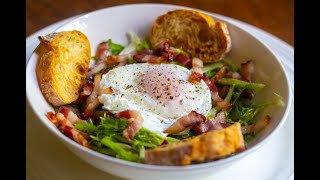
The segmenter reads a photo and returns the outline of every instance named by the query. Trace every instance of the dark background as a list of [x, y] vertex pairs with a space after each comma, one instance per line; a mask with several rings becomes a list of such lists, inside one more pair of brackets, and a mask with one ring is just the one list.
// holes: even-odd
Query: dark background
[[69, 17], [96, 10], [112, 6], [136, 3], [162, 3], [186, 6], [195, 8], [219, 14], [237, 19], [258, 27], [276, 36], [294, 47], [294, 0], [143, 0], [145, 1], [139, 0], [26, 0], [26, 37], [37, 31], [51, 24]]

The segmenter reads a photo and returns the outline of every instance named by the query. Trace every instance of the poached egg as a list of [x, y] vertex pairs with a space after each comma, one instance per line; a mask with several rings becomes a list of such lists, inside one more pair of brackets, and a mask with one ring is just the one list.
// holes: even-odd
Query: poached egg
[[212, 106], [211, 101], [211, 95], [208, 86], [201, 80], [199, 83], [193, 84], [188, 81], [189, 77], [192, 72], [188, 69], [179, 65], [171, 64], [160, 64], [136, 63], [114, 68], [102, 76], [100, 83], [100, 90], [112, 87], [112, 94], [103, 94], [99, 97], [99, 101], [103, 104], [103, 108], [110, 111], [112, 113], [118, 113], [125, 110], [135, 110], [139, 112], [144, 120], [143, 127], [152, 131], [166, 135], [162, 132], [173, 124], [179, 118], [188, 114], [192, 111], [195, 111], [206, 116], [209, 112]]

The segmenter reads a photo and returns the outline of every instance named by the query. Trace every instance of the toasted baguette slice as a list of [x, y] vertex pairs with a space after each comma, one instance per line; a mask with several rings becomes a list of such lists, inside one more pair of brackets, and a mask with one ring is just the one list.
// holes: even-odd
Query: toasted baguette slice
[[36, 51], [39, 56], [39, 61], [37, 65], [36, 72], [40, 88], [48, 102], [56, 106], [68, 104], [76, 100], [82, 87], [84, 79], [89, 67], [91, 52], [90, 43], [87, 37], [79, 31], [73, 30], [75, 31], [68, 31], [50, 34], [46, 36], [39, 36], [40, 43]]
[[201, 59], [205, 63], [215, 62], [220, 60], [226, 56], [231, 49], [231, 40], [227, 26], [224, 22], [215, 22], [213, 18], [205, 14], [195, 11], [190, 10], [178, 9], [179, 10], [174, 10], [167, 13], [158, 17], [153, 24], [149, 35], [149, 39], [152, 46], [156, 48], [159, 43], [165, 39], [168, 39], [171, 45], [176, 48], [182, 48], [191, 58], [196, 57]]
[[226, 128], [221, 130], [212, 131], [192, 138], [186, 139], [176, 142], [160, 146], [156, 148], [146, 150], [145, 155], [144, 161], [146, 164], [161, 165], [175, 166], [176, 165], [188, 165], [194, 162], [201, 162], [208, 161], [225, 157], [234, 153], [238, 151], [244, 150], [245, 146], [242, 133], [241, 132], [241, 127], [239, 123], [236, 123]]

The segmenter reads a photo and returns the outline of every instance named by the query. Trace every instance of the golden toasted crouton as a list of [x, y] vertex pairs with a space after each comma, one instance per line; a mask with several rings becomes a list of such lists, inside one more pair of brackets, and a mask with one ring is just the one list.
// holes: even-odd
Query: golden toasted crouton
[[168, 39], [171, 45], [176, 48], [182, 48], [191, 58], [196, 57], [201, 59], [204, 63], [208, 63], [218, 61], [225, 57], [231, 48], [231, 41], [227, 27], [227, 25], [223, 22], [215, 22], [213, 18], [205, 14], [195, 11], [190, 10], [178, 9], [169, 12], [163, 15], [158, 17], [153, 24], [149, 35], [149, 39], [151, 43], [154, 48], [162, 41], [165, 39]]
[[175, 166], [176, 165], [188, 165], [194, 162], [200, 162], [212, 160], [222, 158], [232, 154], [238, 151], [244, 150], [245, 146], [242, 133], [241, 132], [241, 126], [238, 122], [226, 128], [221, 130], [211, 131], [195, 137], [186, 139], [157, 147], [158, 148], [150, 149], [146, 150], [145, 155], [144, 161], [146, 164]]
[[50, 103], [56, 106], [68, 104], [76, 100], [82, 87], [84, 79], [89, 67], [91, 52], [90, 43], [87, 37], [79, 31], [73, 30], [75, 31], [69, 31], [54, 33], [44, 36], [39, 36], [40, 43], [36, 51], [39, 56], [39, 61], [37, 65], [36, 72], [40, 88], [43, 94], [48, 101]]

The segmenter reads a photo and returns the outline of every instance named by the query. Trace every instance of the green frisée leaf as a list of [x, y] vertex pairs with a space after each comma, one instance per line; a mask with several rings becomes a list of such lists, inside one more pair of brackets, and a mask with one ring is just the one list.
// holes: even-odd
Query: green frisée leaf
[[189, 133], [183, 134], [170, 134], [169, 137], [181, 140], [182, 139], [188, 138], [198, 135], [190, 132]]
[[231, 78], [223, 78], [219, 80], [218, 83], [224, 85], [233, 85], [238, 88], [243, 88], [245, 89], [258, 90], [262, 89], [266, 86], [263, 84], [257, 83], [253, 83], [240, 80]]
[[210, 79], [217, 73], [218, 69], [214, 70], [212, 70], [205, 73], [206, 77], [208, 77]]
[[227, 59], [223, 59], [222, 61], [221, 59], [221, 63], [225, 66], [228, 66], [230, 71], [235, 72], [239, 71], [239, 69], [233, 64], [228, 60]]
[[125, 47], [119, 44], [113, 43], [111, 39], [108, 39], [108, 43], [111, 55], [119, 55], [119, 54], [124, 48]]
[[150, 147], [150, 148], [159, 146], [160, 145], [161, 145], [166, 138], [167, 137], [165, 137], [161, 135], [151, 131], [147, 129], [142, 127], [136, 135], [135, 134], [134, 140], [141, 144], [142, 145], [146, 147]]
[[182, 54], [186, 55], [186, 52], [181, 49], [183, 48], [176, 48], [177, 54]]
[[97, 128], [93, 123], [91, 119], [90, 118], [89, 123], [87, 123], [83, 122], [74, 124], [74, 127], [78, 130], [86, 133], [90, 135], [93, 134], [94, 134], [94, 131], [95, 133]]
[[144, 39], [141, 43], [137, 44], [136, 49], [136, 50], [151, 49], [151, 48], [150, 44], [147, 39]]
[[93, 150], [95, 150], [101, 153], [113, 156], [130, 161], [137, 162], [141, 162], [144, 157], [144, 153], [146, 148], [154, 148], [159, 146], [165, 142], [171, 143], [179, 140], [171, 137], [166, 137], [159, 133], [154, 132], [142, 127], [136, 134], [133, 140], [130, 143], [123, 135], [123, 131], [128, 127], [128, 122], [126, 118], [119, 118], [108, 116], [105, 114], [100, 117], [100, 122], [98, 125], [94, 125], [91, 119], [89, 119], [89, 122], [83, 122], [75, 124], [76, 129], [77, 129], [88, 134], [91, 140], [89, 142]]
[[202, 71], [204, 72], [202, 73], [206, 73], [213, 70], [217, 70], [223, 67], [223, 63], [219, 62], [214, 62], [216, 63], [212, 63], [204, 66]]
[[232, 108], [230, 112], [227, 117], [232, 119], [234, 121], [236, 120], [240, 122], [242, 126], [243, 125], [246, 126], [255, 123], [256, 120], [255, 119], [256, 115], [260, 112], [265, 108], [269, 106], [274, 105], [283, 107], [284, 105], [284, 103], [281, 96], [277, 94], [275, 94], [276, 96], [276, 98], [272, 100], [268, 101], [253, 103], [246, 103], [242, 101], [239, 99], [234, 103]]
[[255, 138], [256, 134], [252, 132], [253, 133], [249, 133], [242, 135], [244, 136], [244, 140], [246, 144], [248, 144]]
[[91, 56], [91, 60], [92, 58], [95, 62], [98, 61], [98, 57], [96, 56]]
[[109, 148], [94, 146], [93, 145], [92, 149], [101, 153], [104, 154], [112, 156], [116, 156], [117, 153], [113, 150]]
[[128, 32], [127, 34], [129, 38], [129, 45], [122, 50], [119, 55], [128, 54], [136, 50], [151, 49], [150, 43], [149, 43], [147, 39], [142, 40], [133, 32]]
[[285, 104], [282, 99], [283, 99], [282, 96], [281, 96], [278, 94], [274, 93], [275, 97], [276, 96], [273, 100], [262, 102], [253, 103], [252, 106], [257, 108], [266, 107], [271, 105], [275, 105], [283, 107], [285, 106]]
[[129, 57], [127, 61], [128, 61], [128, 64], [132, 64], [135, 63], [135, 62], [132, 57]]
[[122, 146], [117, 143], [114, 142], [111, 137], [107, 136], [101, 140], [101, 143], [114, 151], [120, 159], [122, 159], [135, 162], [141, 162], [142, 160], [138, 155], [133, 153], [129, 151], [124, 149]]

